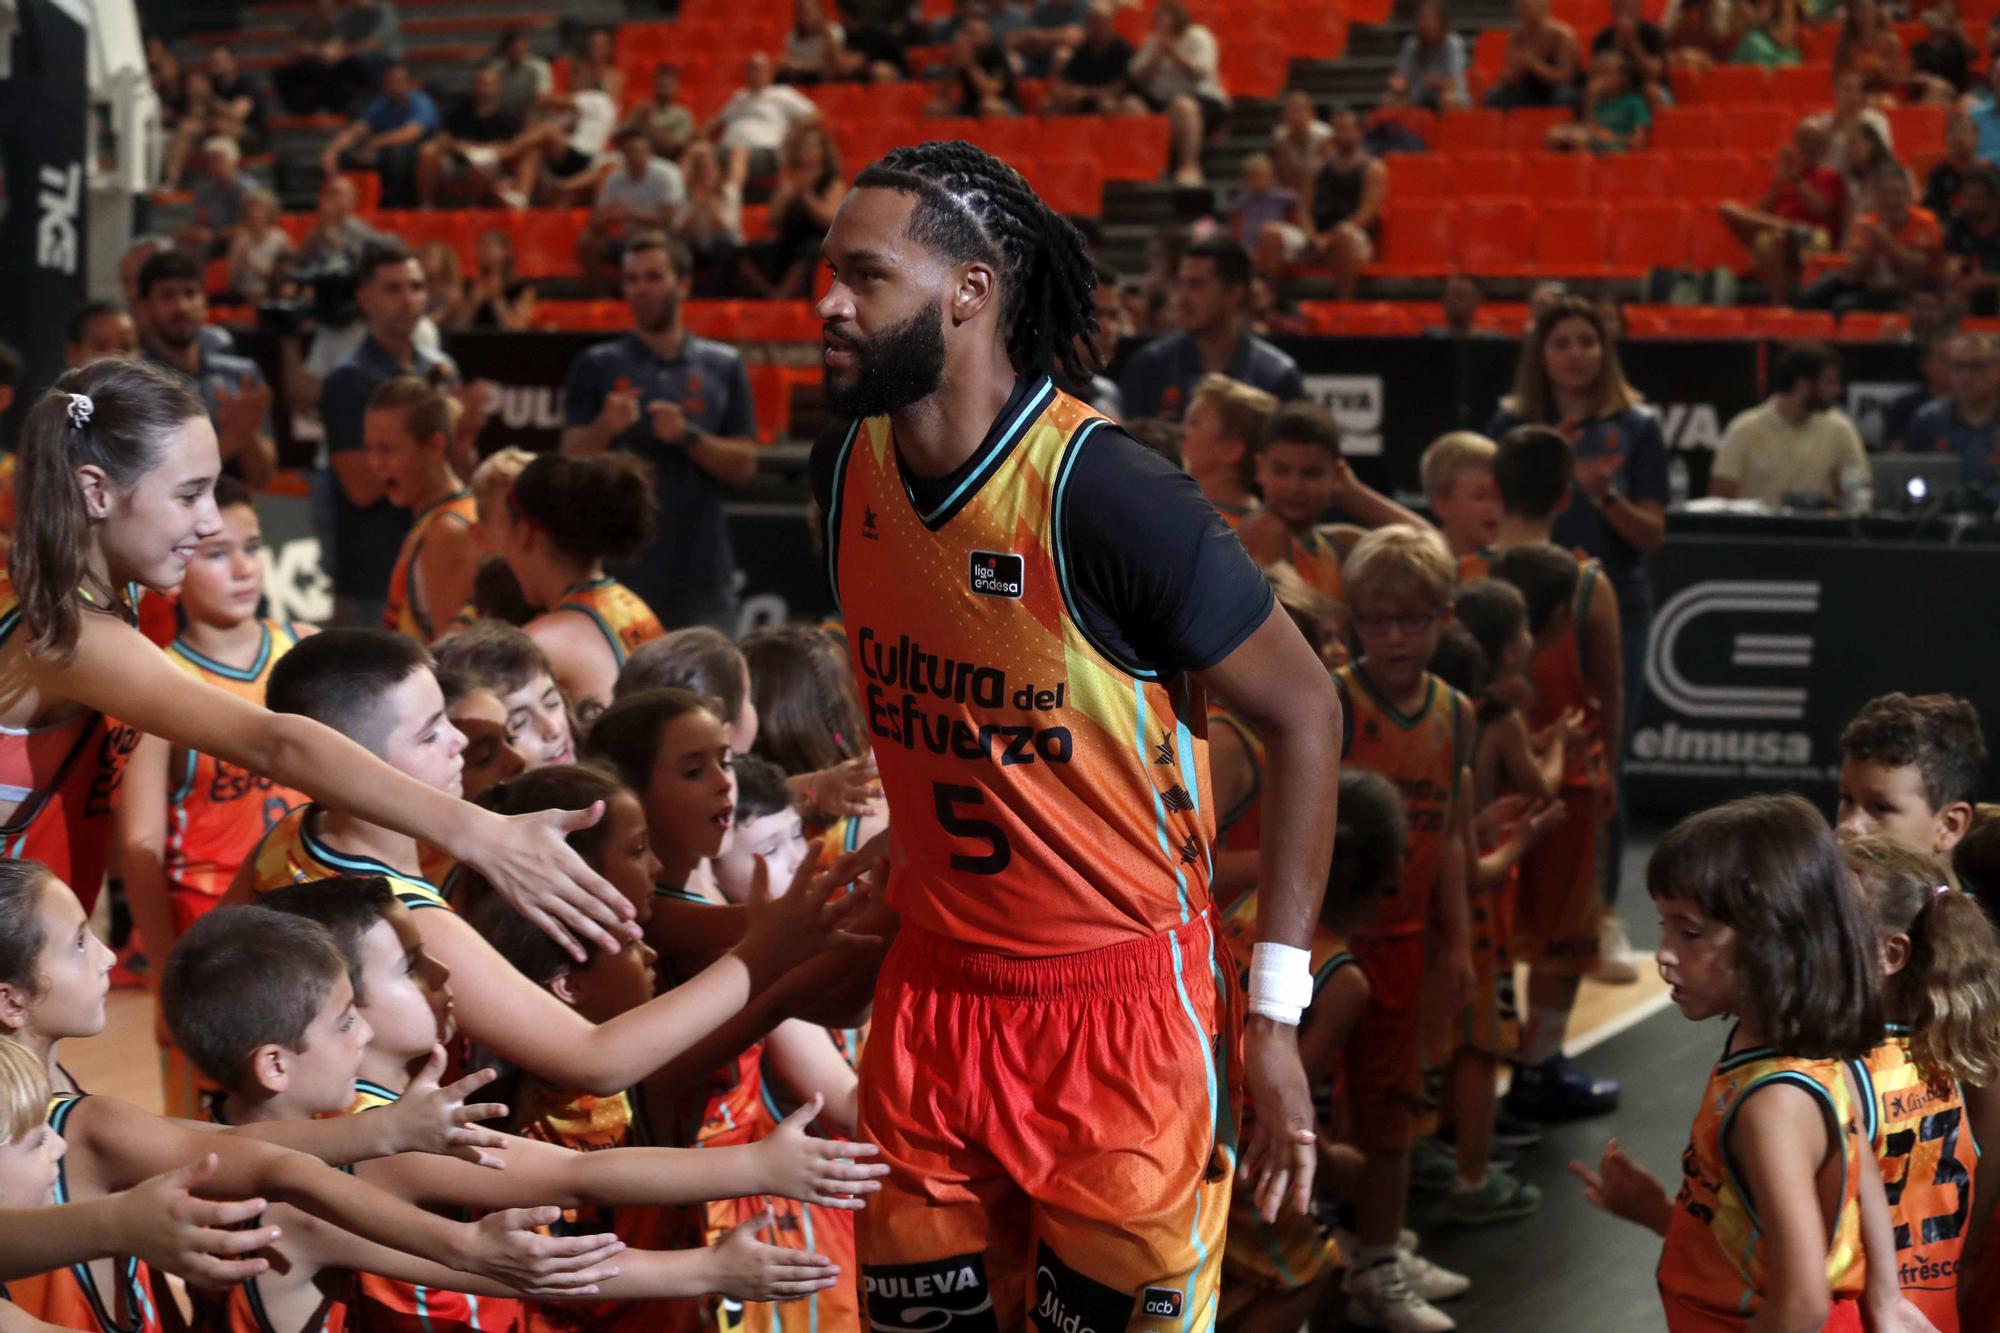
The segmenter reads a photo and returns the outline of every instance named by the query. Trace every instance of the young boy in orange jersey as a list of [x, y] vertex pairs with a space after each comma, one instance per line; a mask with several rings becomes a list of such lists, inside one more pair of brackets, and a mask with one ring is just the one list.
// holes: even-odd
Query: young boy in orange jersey
[[1970, 828], [1989, 757], [1978, 712], [1967, 700], [1944, 694], [1911, 696], [1895, 692], [1864, 704], [1840, 735], [1839, 828], [1887, 837], [1945, 862]]
[[364, 450], [389, 504], [411, 510], [414, 517], [391, 573], [384, 627], [427, 644], [446, 632], [470, 601], [481, 554], [473, 530], [477, 515], [472, 492], [460, 481], [447, 456], [455, 433], [454, 400], [419, 379], [405, 376], [386, 381], [370, 396], [364, 421]]
[[[452, 1032], [452, 1002], [444, 969], [424, 953], [408, 912], [379, 877], [353, 877], [274, 892], [274, 907], [232, 908], [205, 921], [170, 965], [165, 985], [176, 1030], [227, 1087], [212, 1118], [227, 1125], [316, 1118], [398, 1101], [416, 1070], [432, 1067]], [[491, 1153], [503, 1169], [407, 1153], [357, 1164], [355, 1174], [405, 1200], [435, 1208], [505, 1209], [532, 1195], [584, 1214], [559, 1225], [563, 1235], [608, 1234], [611, 1210], [659, 1208], [754, 1184], [776, 1192], [839, 1193], [850, 1206], [871, 1190], [878, 1167], [838, 1162], [856, 1146], [807, 1141], [801, 1121], [733, 1155], [621, 1147], [608, 1155], [510, 1137]], [[373, 1328], [396, 1307], [380, 1308], [398, 1283], [420, 1301], [416, 1322], [429, 1329], [510, 1327], [521, 1317], [515, 1291], [489, 1284], [468, 1284], [428, 1263], [284, 1216], [274, 1272], [220, 1299], [263, 1309], [277, 1328], [306, 1328], [328, 1307], [359, 1302], [351, 1317]], [[759, 1244], [748, 1229], [712, 1250], [655, 1253], [677, 1238], [659, 1228], [619, 1236], [630, 1248], [616, 1255], [617, 1276], [598, 1284], [600, 1301], [557, 1307], [558, 1318], [614, 1309], [660, 1321], [659, 1298], [690, 1297], [723, 1287], [762, 1298], [815, 1288], [833, 1276], [824, 1260]], [[635, 944], [619, 955], [597, 955], [583, 971], [602, 972], [645, 946]], [[210, 1325], [218, 1298], [209, 1298], [201, 1325]]]
[[1232, 530], [1240, 530], [1262, 505], [1254, 489], [1257, 481], [1257, 448], [1271, 414], [1277, 409], [1278, 400], [1271, 394], [1219, 373], [1210, 373], [1197, 384], [1188, 407], [1180, 445], [1180, 463]]
[[[151, 957], [163, 966], [181, 933], [216, 903], [265, 832], [305, 797], [266, 778], [149, 735], [142, 738], [131, 756], [117, 804], [124, 884], [134, 921]], [[222, 531], [199, 545], [178, 595], [185, 627], [166, 649], [169, 659], [198, 679], [262, 705], [271, 667], [312, 627], [259, 618], [265, 575], [259, 519], [244, 484], [226, 475], [216, 481], [216, 500]], [[166, 1113], [183, 1118], [195, 1118], [205, 1084], [159, 1026]]]
[[1618, 1084], [1584, 1074], [1563, 1055], [1562, 1044], [1580, 981], [1599, 955], [1601, 828], [1616, 809], [1611, 760], [1607, 757], [1606, 720], [1624, 716], [1617, 597], [1594, 561], [1582, 561], [1550, 543], [1552, 525], [1570, 499], [1573, 450], [1558, 433], [1529, 425], [1509, 432], [1499, 443], [1494, 470], [1504, 509], [1494, 543], [1493, 576], [1515, 585], [1526, 600], [1536, 648], [1522, 705], [1531, 733], [1556, 724], [1574, 708], [1584, 711], [1584, 733], [1567, 748], [1560, 797], [1564, 819], [1521, 860], [1517, 928], [1531, 972], [1520, 1060], [1504, 1105], [1512, 1115], [1533, 1120], [1557, 1120], [1607, 1113], [1618, 1104]]
[[1462, 773], [1471, 764], [1475, 735], [1472, 704], [1426, 669], [1449, 616], [1456, 568], [1441, 539], [1427, 527], [1396, 525], [1369, 534], [1354, 546], [1345, 571], [1353, 627], [1362, 649], [1360, 659], [1334, 673], [1345, 707], [1343, 758], [1347, 765], [1380, 773], [1396, 784], [1407, 808], [1408, 838], [1401, 887], [1358, 925], [1351, 944], [1374, 993], [1345, 1053], [1349, 1125], [1365, 1160], [1354, 1199], [1358, 1239], [1347, 1283], [1349, 1320], [1402, 1333], [1440, 1333], [1456, 1325], [1413, 1287], [1400, 1244], [1419, 1096], [1420, 1019], [1427, 966], [1440, 972], [1448, 1010], [1462, 1007], [1473, 981], [1468, 904]]
[[1461, 584], [1486, 576], [1488, 554], [1497, 534], [1501, 508], [1492, 468], [1497, 446], [1488, 437], [1467, 431], [1454, 431], [1441, 436], [1425, 449], [1420, 462], [1421, 485], [1438, 527], [1459, 564]]

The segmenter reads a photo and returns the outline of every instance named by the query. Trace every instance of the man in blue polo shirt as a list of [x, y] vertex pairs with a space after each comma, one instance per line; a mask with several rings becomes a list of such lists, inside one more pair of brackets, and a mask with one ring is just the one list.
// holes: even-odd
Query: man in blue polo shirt
[[629, 334], [587, 349], [574, 363], [567, 378], [562, 452], [585, 457], [617, 447], [637, 454], [653, 465], [657, 515], [655, 539], [618, 577], [646, 600], [667, 628], [704, 624], [735, 633], [735, 564], [723, 509], [725, 486], [747, 485], [757, 468], [756, 426], [747, 373], [735, 349], [687, 333], [681, 316], [691, 265], [685, 248], [662, 233], [642, 233], [628, 242], [621, 268], [622, 289], [635, 321]]
[[437, 384], [456, 384], [456, 370], [448, 358], [425, 352], [412, 341], [426, 309], [426, 285], [422, 267], [400, 240], [390, 238], [365, 245], [357, 269], [357, 301], [367, 330], [359, 344], [331, 368], [323, 383], [319, 402], [330, 466], [331, 525], [321, 535], [331, 539], [331, 559], [327, 563], [334, 587], [336, 620], [343, 625], [373, 628], [382, 624], [391, 570], [411, 521], [411, 511], [388, 503], [381, 482], [363, 453], [366, 404], [376, 388], [393, 377], [415, 376]]
[[343, 168], [375, 168], [382, 181], [382, 205], [387, 208], [416, 207], [416, 167], [422, 143], [440, 130], [440, 117], [434, 102], [415, 82], [405, 64], [391, 64], [383, 74], [380, 93], [362, 107], [359, 117], [338, 133], [321, 154], [322, 175], [331, 177]]
[[1926, 404], [1916, 412], [1904, 434], [1904, 447], [1911, 452], [1948, 452], [1960, 457], [1965, 487], [1993, 499], [2000, 498], [2000, 339], [1984, 334], [1961, 334], [1952, 340], [1949, 351], [1949, 393]]
[[254, 487], [267, 483], [275, 466], [276, 450], [267, 425], [272, 396], [259, 366], [248, 358], [208, 349], [200, 336], [208, 315], [202, 268], [193, 258], [178, 250], [166, 250], [153, 254], [140, 268], [136, 286], [137, 300], [144, 310], [142, 352], [144, 359], [180, 372], [194, 381], [216, 431], [225, 469]]
[[1231, 237], [1215, 236], [1191, 246], [1179, 263], [1175, 294], [1176, 317], [1183, 331], [1157, 338], [1134, 355], [1119, 382], [1127, 420], [1148, 418], [1181, 421], [1196, 385], [1207, 373], [1218, 372], [1287, 401], [1306, 396], [1301, 374], [1293, 358], [1251, 332], [1244, 317], [1251, 275], [1251, 257]]

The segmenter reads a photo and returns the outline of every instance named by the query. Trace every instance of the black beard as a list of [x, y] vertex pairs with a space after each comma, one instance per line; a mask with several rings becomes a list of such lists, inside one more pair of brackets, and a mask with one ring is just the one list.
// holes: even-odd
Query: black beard
[[941, 382], [945, 359], [944, 318], [941, 299], [921, 309], [908, 319], [865, 341], [850, 335], [835, 335], [836, 344], [851, 351], [856, 360], [855, 378], [850, 388], [837, 387], [829, 370], [825, 377], [825, 389], [830, 406], [839, 417], [864, 418], [890, 414], [934, 394]]

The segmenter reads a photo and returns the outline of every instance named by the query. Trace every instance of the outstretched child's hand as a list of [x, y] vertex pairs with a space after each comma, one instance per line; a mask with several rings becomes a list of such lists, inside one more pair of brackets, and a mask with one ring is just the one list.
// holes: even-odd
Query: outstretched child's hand
[[707, 1252], [711, 1267], [710, 1290], [745, 1301], [792, 1301], [831, 1287], [837, 1282], [840, 1269], [824, 1256], [774, 1246], [757, 1239], [758, 1233], [773, 1225], [773, 1212], [768, 1208], [733, 1229]]
[[219, 1160], [213, 1153], [197, 1162], [147, 1180], [112, 1197], [119, 1202], [117, 1253], [129, 1254], [158, 1270], [174, 1273], [198, 1287], [225, 1288], [263, 1273], [271, 1265], [254, 1253], [279, 1239], [279, 1227], [238, 1228], [264, 1214], [265, 1200], [211, 1201], [193, 1194], [214, 1172]]
[[801, 793], [807, 808], [832, 817], [857, 816], [869, 813], [883, 794], [873, 754], [864, 754], [824, 770], [806, 775]]
[[502, 1133], [477, 1127], [477, 1122], [505, 1117], [509, 1108], [500, 1103], [467, 1103], [470, 1096], [496, 1079], [496, 1070], [480, 1070], [444, 1088], [438, 1084], [447, 1059], [444, 1047], [435, 1045], [424, 1067], [412, 1081], [401, 1099], [393, 1106], [377, 1111], [397, 1124], [395, 1151], [428, 1153], [453, 1156], [480, 1165], [498, 1169], [504, 1167], [504, 1159], [486, 1149], [505, 1149], [507, 1138]]
[[1660, 1181], [1620, 1150], [1614, 1138], [1607, 1143], [1597, 1172], [1593, 1173], [1580, 1162], [1572, 1161], [1568, 1167], [1583, 1183], [1587, 1202], [1607, 1212], [1665, 1236], [1673, 1205]]
[[1565, 807], [1560, 801], [1549, 801], [1541, 804], [1529, 816], [1524, 826], [1526, 845], [1531, 847], [1564, 821]]
[[588, 961], [593, 950], [618, 951], [625, 941], [641, 937], [631, 900], [588, 866], [566, 840], [569, 833], [595, 825], [605, 812], [602, 801], [580, 811], [545, 810], [507, 817], [478, 810], [474, 835], [445, 850], [474, 867], [522, 915], [559, 944], [579, 963]]
[[754, 1149], [764, 1159], [766, 1183], [762, 1193], [793, 1199], [833, 1209], [857, 1210], [865, 1206], [865, 1195], [880, 1191], [879, 1177], [889, 1174], [886, 1164], [865, 1164], [852, 1159], [877, 1156], [879, 1150], [875, 1145], [816, 1138], [806, 1133], [806, 1127], [824, 1107], [824, 1094], [818, 1094], [787, 1117]]
[[515, 1287], [527, 1295], [547, 1297], [591, 1295], [597, 1291], [597, 1283], [617, 1275], [619, 1268], [608, 1262], [626, 1248], [616, 1235], [604, 1234], [575, 1237], [540, 1235], [537, 1229], [551, 1226], [561, 1220], [562, 1209], [550, 1207], [512, 1209], [490, 1214], [466, 1226], [467, 1238], [450, 1266]]
[[831, 947], [877, 944], [877, 938], [849, 932], [846, 924], [869, 911], [875, 891], [872, 876], [852, 893], [842, 894], [838, 891], [870, 870], [876, 858], [859, 852], [844, 854], [822, 869], [816, 857], [808, 857], [799, 867], [788, 890], [778, 899], [771, 896], [767, 865], [759, 858], [748, 896], [745, 936], [735, 950], [761, 986], [813, 955]]

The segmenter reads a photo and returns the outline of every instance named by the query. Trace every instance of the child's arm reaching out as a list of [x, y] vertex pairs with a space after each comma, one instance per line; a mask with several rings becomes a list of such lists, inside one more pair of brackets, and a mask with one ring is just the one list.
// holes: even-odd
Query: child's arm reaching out
[[334, 1167], [405, 1153], [442, 1154], [492, 1168], [502, 1164], [494, 1152], [512, 1142], [507, 1135], [477, 1127], [477, 1122], [507, 1115], [507, 1106], [497, 1103], [469, 1103], [468, 1098], [498, 1077], [495, 1070], [480, 1070], [444, 1088], [437, 1081], [447, 1058], [441, 1046], [395, 1104], [376, 1108], [365, 1115], [337, 1116], [323, 1119], [269, 1121], [228, 1128], [225, 1132], [302, 1152]]
[[201, 1286], [223, 1287], [262, 1274], [269, 1264], [253, 1254], [276, 1238], [275, 1228], [236, 1229], [265, 1211], [262, 1199], [218, 1202], [195, 1197], [193, 1191], [207, 1182], [218, 1164], [211, 1154], [178, 1169], [155, 1176], [131, 1188], [60, 1206], [0, 1209], [0, 1232], [8, 1241], [0, 1250], [0, 1282], [28, 1277], [96, 1258], [130, 1254], [157, 1270], [171, 1272]]
[[1639, 1225], [1664, 1237], [1672, 1214], [1673, 1203], [1659, 1180], [1620, 1149], [1616, 1139], [1608, 1141], [1596, 1173], [1578, 1161], [1571, 1161], [1568, 1169], [1582, 1181], [1588, 1203], [1608, 1213]]

